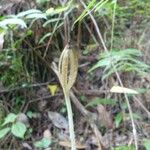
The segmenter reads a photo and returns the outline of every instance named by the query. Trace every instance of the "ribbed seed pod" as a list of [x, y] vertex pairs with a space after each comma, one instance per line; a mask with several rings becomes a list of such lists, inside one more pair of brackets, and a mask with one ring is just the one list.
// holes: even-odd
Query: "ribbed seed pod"
[[77, 56], [75, 52], [75, 49], [71, 49], [69, 55], [70, 53], [69, 57], [70, 67], [68, 78], [68, 89], [70, 90], [74, 83], [76, 79], [78, 66], [78, 61]]
[[62, 87], [66, 92], [67, 88], [66, 90], [67, 86], [68, 78], [67, 71], [68, 73], [68, 58], [69, 60], [68, 55], [66, 49], [63, 53], [62, 57], [61, 58], [61, 62], [60, 63], [62, 64], [59, 64], [60, 68], [59, 69], [59, 74], [60, 80]]
[[69, 48], [68, 44], [64, 49], [60, 57], [59, 64], [58, 73], [59, 71], [59, 79], [63, 88], [64, 89], [68, 91], [70, 90], [74, 83], [77, 75], [78, 63], [77, 53], [75, 49], [69, 49]]
[[68, 44], [64, 49], [60, 57], [59, 62], [58, 71], [58, 75], [61, 85], [63, 89], [64, 94], [67, 108], [69, 124], [69, 129], [71, 144], [71, 150], [76, 150], [75, 134], [74, 129], [73, 118], [71, 104], [69, 94], [69, 92], [75, 81], [77, 75], [78, 63], [78, 54], [76, 50], [74, 49], [69, 48]]

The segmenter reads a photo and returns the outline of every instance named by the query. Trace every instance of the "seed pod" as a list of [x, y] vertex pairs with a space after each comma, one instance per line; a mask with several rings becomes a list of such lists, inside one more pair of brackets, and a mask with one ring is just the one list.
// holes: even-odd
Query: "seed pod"
[[60, 57], [59, 64], [58, 72], [59, 76], [59, 79], [62, 86], [65, 91], [69, 92], [69, 91], [73, 85], [75, 81], [77, 75], [78, 63], [78, 55], [76, 50], [74, 49], [69, 48], [68, 44], [64, 49]]

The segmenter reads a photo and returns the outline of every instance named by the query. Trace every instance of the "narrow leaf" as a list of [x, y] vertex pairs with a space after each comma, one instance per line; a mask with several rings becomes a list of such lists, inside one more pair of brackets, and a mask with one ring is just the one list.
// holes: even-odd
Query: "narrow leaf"
[[23, 17], [30, 14], [38, 14], [42, 13], [40, 10], [32, 9], [29, 10], [21, 12], [16, 16], [19, 17]]
[[115, 105], [116, 104], [116, 100], [114, 99], [110, 99], [100, 98], [96, 98], [90, 102], [86, 105], [86, 107], [100, 105], [98, 104], [109, 105]]
[[123, 117], [122, 113], [118, 113], [115, 117], [115, 120], [116, 128], [118, 128], [120, 124], [123, 119]]
[[30, 14], [25, 17], [29, 19], [35, 19], [33, 18], [40, 19], [47, 19], [45, 14], [41, 13], [42, 14]]
[[9, 18], [11, 19], [6, 19], [0, 22], [0, 27], [5, 28], [7, 28], [7, 25], [19, 25], [23, 28], [26, 28], [27, 27], [25, 22], [21, 19], [15, 18]]
[[133, 94], [140, 94], [136, 91], [128, 88], [117, 86], [113, 86], [110, 91], [110, 92], [115, 93], [120, 93]]

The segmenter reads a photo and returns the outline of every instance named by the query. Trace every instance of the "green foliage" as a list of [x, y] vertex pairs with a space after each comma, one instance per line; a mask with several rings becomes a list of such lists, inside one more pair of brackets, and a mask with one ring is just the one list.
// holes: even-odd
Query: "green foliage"
[[42, 11], [35, 9], [31, 9], [23, 12], [21, 12], [17, 15], [15, 16], [20, 17], [22, 18], [23, 17], [26, 19], [47, 19], [46, 14], [42, 13]]
[[8, 25], [19, 25], [23, 28], [26, 28], [27, 27], [25, 22], [21, 19], [17, 18], [7, 18], [9, 19], [4, 19], [4, 20], [0, 22], [0, 27], [6, 29], [8, 29]]
[[33, 9], [31, 9], [20, 13], [17, 15], [11, 15], [4, 18], [2, 19], [4, 20], [0, 21], [0, 28], [7, 29], [9, 28], [7, 27], [14, 27], [11, 25], [18, 25], [22, 27], [20, 28], [27, 28], [26, 21], [28, 19], [34, 19], [34, 21], [38, 19], [46, 19], [46, 14], [43, 13], [39, 10]]
[[115, 117], [115, 124], [116, 128], [118, 128], [123, 119], [123, 114], [122, 113], [118, 113]]
[[103, 80], [104, 79], [108, 77], [114, 73], [115, 71], [122, 72], [131, 72], [131, 71], [140, 75], [144, 75], [149, 69], [150, 67], [141, 61], [137, 60], [142, 56], [141, 52], [135, 49], [126, 49], [124, 50], [119, 50], [121, 51], [113, 50], [108, 52], [104, 52], [100, 54], [100, 56], [99, 61], [88, 71], [90, 72], [98, 68], [104, 68], [103, 76]]
[[33, 112], [32, 111], [28, 111], [27, 114], [28, 117], [31, 118], [33, 117]]
[[7, 134], [8, 134], [11, 128], [7, 127], [8, 128], [1, 129], [0, 132], [0, 139], [5, 137], [6, 135]]
[[112, 105], [112, 106], [116, 104], [116, 100], [112, 99], [98, 98], [96, 98], [94, 99], [85, 106], [87, 107], [92, 106], [92, 107], [100, 104], [105, 105]]
[[[39, 10], [35, 9], [29, 9], [31, 10], [23, 11], [16, 15], [11, 15], [1, 18], [0, 25], [0, 30], [1, 32], [5, 32], [5, 38], [7, 38], [8, 36], [7, 42], [6, 40], [8, 49], [3, 50], [0, 55], [0, 67], [2, 70], [2, 72], [0, 72], [0, 79], [5, 86], [9, 86], [11, 87], [19, 85], [19, 86], [27, 82], [27, 77], [25, 76], [26, 72], [26, 70], [24, 70], [23, 64], [23, 60], [22, 58], [24, 54], [24, 52], [17, 49], [20, 49], [22, 42], [25, 38], [32, 35], [32, 30], [29, 29], [37, 19], [45, 19], [47, 18], [46, 14]], [[23, 37], [14, 40], [13, 33], [12, 31], [18, 31], [20, 32], [18, 27], [22, 27], [21, 28], [23, 32], [21, 36]], [[23, 28], [27, 28], [24, 30], [23, 29]], [[28, 26], [29, 23], [29, 28]]]
[[79, 21], [83, 20], [83, 18], [85, 18], [90, 10], [90, 9], [94, 9], [93, 8], [96, 3], [96, 0], [91, 0], [93, 1], [90, 1], [86, 8], [84, 10], [81, 14], [76, 20], [74, 23], [74, 24]]
[[146, 150], [150, 150], [150, 140], [149, 139], [145, 139], [143, 144], [146, 149]]
[[112, 12], [114, 3], [116, 1], [104, 0], [99, 1], [93, 0], [92, 1], [88, 1], [90, 2], [86, 5], [85, 3], [85, 8], [84, 10], [79, 17], [75, 20], [74, 24], [78, 22], [78, 21], [82, 21], [87, 15], [88, 17], [89, 12], [92, 12], [90, 13], [94, 12], [95, 15], [101, 17], [108, 15], [106, 16], [111, 17]]
[[48, 148], [51, 144], [51, 142], [49, 138], [42, 138], [41, 140], [34, 143], [34, 146], [38, 148]]
[[114, 150], [134, 150], [136, 149], [132, 146], [130, 146], [124, 145], [126, 146], [121, 146], [111, 149]]
[[26, 131], [27, 130], [25, 125], [24, 124], [20, 122], [17, 122], [13, 124], [11, 128], [11, 131], [14, 136], [18, 137], [23, 139], [24, 137], [24, 135]]
[[[12, 113], [11, 113], [7, 115], [4, 121], [4, 123], [2, 123], [1, 127], [3, 127], [0, 131], [0, 139], [4, 138], [6, 135], [7, 134], [10, 132], [16, 137], [21, 138], [23, 139], [24, 137], [24, 135], [26, 131], [27, 130], [26, 125], [21, 122], [17, 121], [17, 115]], [[6, 125], [10, 127], [5, 127]]]
[[21, 81], [20, 78], [25, 75], [21, 74], [22, 73], [23, 73], [22, 56], [21, 57], [19, 53], [17, 57], [15, 55], [14, 57], [14, 52], [10, 50], [6, 51], [4, 51], [4, 52], [0, 54], [0, 66], [2, 70], [5, 70], [1, 73], [0, 74], [0, 79], [6, 86], [13, 85], [13, 86], [19, 84], [19, 79], [21, 83]]
[[6, 124], [15, 122], [15, 121], [17, 117], [18, 116], [13, 113], [11, 113], [7, 115], [5, 119], [3, 124], [1, 125], [3, 126], [7, 125]]
[[6, 112], [5, 108], [3, 104], [3, 101], [0, 100], [0, 125], [2, 123], [5, 117]]
[[[114, 117], [115, 123], [116, 128], [118, 128], [124, 119], [129, 120], [130, 120], [130, 115], [128, 113], [124, 113], [124, 114], [121, 112], [120, 112]], [[138, 113], [133, 113], [133, 116], [134, 120], [138, 120], [142, 118]], [[126, 109], [124, 108], [122, 107], [122, 109]]]

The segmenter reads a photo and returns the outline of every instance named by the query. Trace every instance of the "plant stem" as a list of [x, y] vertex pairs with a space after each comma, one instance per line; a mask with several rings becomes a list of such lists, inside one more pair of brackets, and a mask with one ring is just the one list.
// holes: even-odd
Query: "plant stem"
[[66, 103], [68, 116], [69, 126], [69, 131], [71, 143], [71, 150], [76, 150], [75, 134], [74, 128], [73, 117], [72, 109], [69, 95], [69, 92], [64, 92], [65, 99]]

